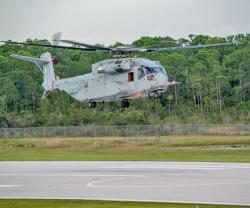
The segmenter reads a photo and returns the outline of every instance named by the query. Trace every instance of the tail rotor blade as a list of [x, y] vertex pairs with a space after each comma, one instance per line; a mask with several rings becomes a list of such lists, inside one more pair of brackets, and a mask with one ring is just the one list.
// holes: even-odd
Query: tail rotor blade
[[62, 33], [60, 32], [57, 33], [52, 36], [52, 41], [53, 45], [58, 45], [62, 35]]
[[[52, 44], [56, 46], [58, 46], [61, 39], [62, 34], [63, 33], [59, 32], [53, 35], [52, 36]], [[56, 48], [53, 48], [52, 51], [52, 56], [53, 64], [56, 65], [58, 64], [58, 61], [56, 57]]]

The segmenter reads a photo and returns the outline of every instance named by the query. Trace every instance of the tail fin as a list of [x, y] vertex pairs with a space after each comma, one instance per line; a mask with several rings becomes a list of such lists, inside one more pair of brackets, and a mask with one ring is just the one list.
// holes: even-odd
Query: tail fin
[[48, 52], [46, 52], [41, 55], [40, 59], [29, 57], [17, 55], [11, 55], [11, 57], [26, 61], [36, 64], [40, 71], [43, 73], [44, 77], [44, 81], [42, 85], [46, 93], [47, 92], [51, 91], [55, 88], [54, 87], [56, 80], [51, 54]]

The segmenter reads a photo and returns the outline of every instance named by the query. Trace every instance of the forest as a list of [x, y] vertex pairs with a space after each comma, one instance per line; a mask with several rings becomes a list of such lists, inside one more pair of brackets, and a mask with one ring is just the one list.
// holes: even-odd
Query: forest
[[[185, 50], [180, 52], [164, 53], [149, 53], [131, 54], [131, 57], [142, 57], [161, 62], [167, 72], [170, 81], [176, 81], [180, 84], [167, 90], [164, 94], [165, 105], [163, 106], [157, 101], [152, 101], [147, 98], [132, 100], [130, 109], [121, 109], [120, 102], [98, 104], [97, 109], [89, 109], [87, 103], [79, 103], [64, 92], [55, 91], [45, 98], [41, 100], [43, 92], [42, 86], [43, 74], [32, 64], [13, 59], [9, 55], [14, 54], [37, 57], [42, 53], [51, 49], [32, 46], [15, 45], [6, 43], [0, 46], [0, 127], [65, 126], [88, 125], [115, 125], [189, 123], [249, 123], [250, 119], [250, 34], [241, 34], [224, 37], [211, 37], [204, 35], [189, 35], [188, 39], [182, 38], [177, 40], [170, 37], [142, 37], [131, 44], [140, 47], [173, 47], [185, 44], [193, 45], [237, 41], [241, 44], [235, 45], [203, 49]], [[90, 73], [92, 64], [105, 59], [112, 58], [112, 55], [104, 53], [84, 52], [57, 49], [55, 53], [59, 63], [54, 67], [57, 77], [64, 78]], [[48, 43], [48, 40], [27, 39], [26, 42]], [[114, 47], [124, 45], [118, 42], [112, 46]]]

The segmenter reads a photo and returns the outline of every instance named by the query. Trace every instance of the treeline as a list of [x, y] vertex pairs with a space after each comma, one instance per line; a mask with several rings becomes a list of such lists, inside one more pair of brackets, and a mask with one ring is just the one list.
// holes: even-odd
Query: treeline
[[[54, 92], [45, 99], [41, 99], [43, 92], [42, 85], [43, 77], [33, 64], [15, 60], [9, 57], [12, 54], [16, 54], [39, 57], [41, 53], [50, 50], [45, 48], [7, 44], [0, 46], [0, 127], [48, 126], [71, 125], [108, 125], [181, 123], [246, 123], [250, 121], [250, 35], [240, 35], [221, 38], [198, 35], [190, 35], [188, 39], [182, 39], [176, 40], [170, 37], [143, 37], [132, 44], [136, 46], [171, 47], [187, 44], [195, 45], [200, 44], [216, 43], [228, 41], [240, 41], [240, 45], [211, 48], [170, 53], [150, 53], [133, 55], [147, 58], [151, 60], [158, 60], [166, 69], [170, 80], [179, 81], [180, 85], [170, 89], [164, 94], [165, 105], [147, 99], [135, 100], [131, 102], [131, 108], [124, 110], [120, 108], [120, 103], [116, 102], [98, 105], [96, 109], [89, 109], [86, 103], [79, 103], [63, 92]], [[60, 62], [56, 67], [56, 74], [61, 78], [69, 77], [91, 72], [91, 64], [112, 56], [104, 53], [88, 53], [65, 50], [56, 50], [56, 56]], [[47, 43], [47, 40], [26, 40], [42, 43]], [[123, 44], [116, 43], [115, 47]]]

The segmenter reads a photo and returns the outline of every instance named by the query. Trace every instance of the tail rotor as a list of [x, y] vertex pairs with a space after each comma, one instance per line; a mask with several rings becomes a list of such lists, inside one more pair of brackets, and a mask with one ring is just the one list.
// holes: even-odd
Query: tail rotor
[[[62, 34], [63, 33], [59, 32], [55, 34], [52, 36], [52, 44], [58, 46], [60, 42]], [[53, 48], [51, 53], [52, 57], [52, 61], [53, 65], [57, 65], [59, 62], [56, 56], [56, 48]]]

